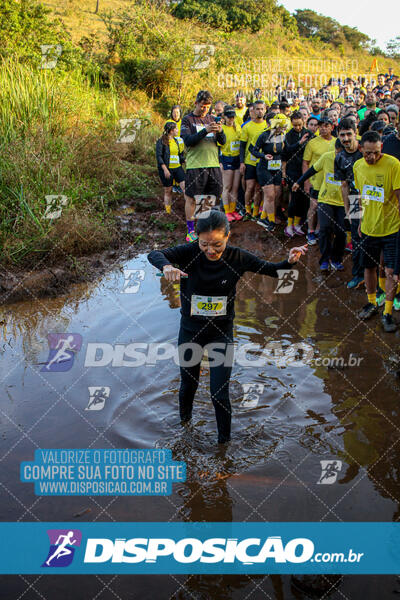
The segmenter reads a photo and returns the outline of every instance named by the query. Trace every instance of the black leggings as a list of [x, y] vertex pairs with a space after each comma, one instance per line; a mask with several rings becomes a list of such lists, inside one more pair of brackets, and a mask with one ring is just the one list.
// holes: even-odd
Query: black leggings
[[[214, 406], [218, 431], [218, 443], [230, 441], [231, 423], [231, 406], [229, 396], [229, 382], [232, 368], [233, 346], [233, 321], [221, 322], [218, 317], [204, 322], [197, 322], [187, 318], [182, 320], [178, 338], [181, 383], [179, 393], [179, 401], [180, 417], [182, 421], [189, 421], [192, 415], [193, 400], [199, 383], [200, 366], [204, 347], [210, 344], [217, 344], [221, 345], [213, 350], [218, 359], [213, 367], [211, 354], [209, 349], [210, 363], [210, 383], [211, 399]], [[188, 347], [182, 348], [182, 344], [197, 344], [201, 347], [193, 351]]]

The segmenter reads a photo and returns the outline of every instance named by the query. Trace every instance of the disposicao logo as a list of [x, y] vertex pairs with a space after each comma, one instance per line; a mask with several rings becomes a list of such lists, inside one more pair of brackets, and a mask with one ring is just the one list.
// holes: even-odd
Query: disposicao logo
[[46, 559], [41, 566], [44, 567], [66, 567], [71, 564], [75, 553], [75, 548], [80, 546], [82, 538], [82, 534], [80, 530], [71, 530], [51, 529], [53, 530], [46, 530], [49, 537], [50, 545], [49, 551]]

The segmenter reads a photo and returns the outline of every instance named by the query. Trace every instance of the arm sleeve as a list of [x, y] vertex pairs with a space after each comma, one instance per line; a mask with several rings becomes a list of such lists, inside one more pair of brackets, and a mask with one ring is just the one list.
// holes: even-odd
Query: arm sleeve
[[164, 164], [164, 161], [162, 157], [162, 142], [161, 138], [157, 140], [156, 145], [156, 153], [157, 165], [160, 166]]
[[260, 151], [263, 145], [265, 137], [264, 133], [262, 133], [258, 138], [255, 144], [255, 145], [250, 144], [249, 149], [252, 155], [258, 158], [264, 158], [264, 154]]
[[334, 179], [337, 181], [346, 181], [346, 175], [345, 171], [341, 167], [339, 159], [339, 155], [338, 154], [335, 158], [334, 163]]
[[181, 130], [181, 137], [187, 147], [195, 146], [202, 140], [206, 137], [207, 133], [206, 129], [204, 128], [197, 132], [193, 134], [190, 133], [190, 121], [184, 118], [182, 121]]
[[277, 271], [280, 270], [291, 269], [292, 265], [286, 260], [276, 263], [268, 262], [245, 250], [240, 249], [240, 253], [243, 272], [250, 272], [257, 273], [274, 277], [278, 277]]
[[240, 163], [244, 163], [245, 159], [245, 155], [246, 147], [247, 143], [244, 141], [240, 141]]
[[173, 264], [177, 264], [180, 268], [193, 258], [193, 251], [192, 244], [183, 244], [177, 246], [168, 248], [163, 250], [152, 250], [147, 256], [147, 258], [150, 263], [161, 271], [165, 265]]
[[224, 131], [222, 130], [221, 132], [217, 132], [215, 136], [217, 144], [218, 144], [222, 146], [226, 143], [226, 135]]
[[298, 179], [296, 183], [300, 185], [301, 185], [308, 179], [316, 174], [317, 172], [314, 167], [311, 167]]

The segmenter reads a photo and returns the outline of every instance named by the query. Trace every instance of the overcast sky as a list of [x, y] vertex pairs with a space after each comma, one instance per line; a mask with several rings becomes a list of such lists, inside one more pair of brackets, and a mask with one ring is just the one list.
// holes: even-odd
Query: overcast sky
[[323, 15], [331, 17], [338, 21], [340, 24], [355, 27], [360, 31], [367, 34], [371, 38], [377, 40], [377, 45], [384, 50], [386, 49], [386, 42], [400, 34], [399, 30], [400, 14], [400, 4], [399, 0], [386, 0], [381, 5], [377, 4], [370, 4], [360, 0], [334, 0], [330, 2], [317, 0], [305, 0], [301, 3], [300, 0], [279, 0], [279, 3], [292, 13], [298, 8], [305, 9], [310, 9]]

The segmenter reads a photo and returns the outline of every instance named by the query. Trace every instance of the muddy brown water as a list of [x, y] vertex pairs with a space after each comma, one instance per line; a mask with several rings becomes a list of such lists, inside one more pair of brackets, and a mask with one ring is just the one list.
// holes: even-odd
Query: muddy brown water
[[[0, 377], [2, 382], [0, 443], [2, 474], [0, 513], [2, 521], [217, 521], [394, 521], [400, 518], [400, 428], [399, 334], [383, 334], [379, 319], [360, 324], [354, 313], [366, 302], [364, 291], [347, 291], [345, 283], [350, 277], [350, 257], [346, 257], [346, 272], [321, 276], [318, 271], [318, 251], [313, 247], [298, 269], [299, 277], [290, 293], [275, 293], [277, 280], [247, 273], [239, 283], [236, 303], [235, 342], [265, 345], [273, 341], [281, 343], [284, 355], [261, 366], [234, 365], [230, 387], [233, 410], [232, 442], [224, 452], [217, 447], [215, 418], [209, 396], [207, 367], [203, 369], [195, 402], [193, 428], [181, 430], [177, 412], [178, 368], [172, 360], [152, 367], [84, 367], [87, 343], [176, 342], [180, 316], [178, 288], [158, 278], [143, 253], [94, 283], [75, 286], [66, 296], [28, 301], [1, 307]], [[332, 581], [317, 579], [318, 594], [298, 591], [292, 576], [100, 576], [1, 576], [0, 583], [1, 598], [89, 599], [218, 598], [264, 598], [279, 599], [302, 598], [362, 599], [389, 598], [400, 591], [396, 576], [345, 576]], [[33, 484], [19, 482], [19, 462], [33, 459], [35, 448], [156, 448], [172, 448], [173, 458], [187, 462], [187, 482], [174, 485], [171, 497], [40, 497], [34, 495]], [[48, 333], [80, 333], [83, 342], [70, 371], [43, 373], [41, 367], [48, 357]], [[289, 346], [303, 341], [317, 359], [337, 357], [347, 362], [352, 354], [355, 365], [337, 368], [299, 361], [298, 367], [284, 362]], [[108, 386], [111, 390], [102, 410], [86, 410], [90, 386]], [[342, 461], [336, 483], [321, 486], [321, 460]], [[145, 272], [135, 279], [136, 293], [124, 293], [124, 268]], [[243, 384], [259, 384], [265, 387], [250, 405], [243, 400]], [[268, 260], [279, 261], [287, 254], [281, 243], [267, 253]], [[241, 245], [262, 253], [263, 241], [250, 236]]]

